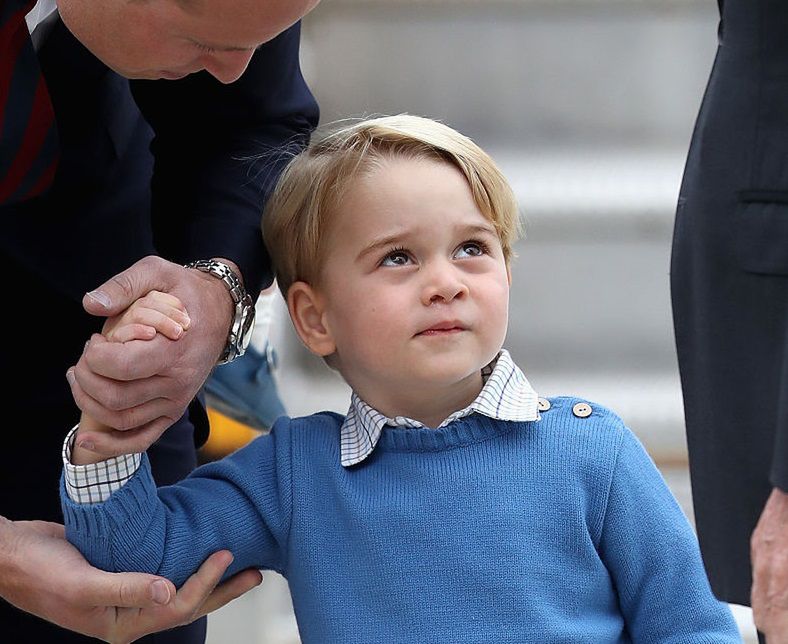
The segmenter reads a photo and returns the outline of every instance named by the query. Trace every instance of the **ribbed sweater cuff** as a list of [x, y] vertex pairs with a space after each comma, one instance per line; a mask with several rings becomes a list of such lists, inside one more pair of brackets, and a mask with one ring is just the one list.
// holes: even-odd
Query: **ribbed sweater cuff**
[[[103, 503], [85, 505], [72, 502], [65, 489], [64, 477], [61, 475], [61, 504], [63, 512], [67, 538], [82, 550], [82, 545], [107, 539], [117, 530], [122, 531], [122, 541], [134, 543], [143, 537], [158, 502], [155, 484], [153, 480], [147, 455], [143, 455], [140, 468], [124, 486]], [[90, 559], [87, 552], [82, 552]]]

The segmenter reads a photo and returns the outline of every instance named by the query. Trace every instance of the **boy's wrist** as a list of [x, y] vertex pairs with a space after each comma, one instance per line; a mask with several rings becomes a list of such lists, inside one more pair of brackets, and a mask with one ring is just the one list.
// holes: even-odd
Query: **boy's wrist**
[[69, 499], [78, 505], [101, 503], [107, 500], [111, 494], [120, 489], [135, 475], [143, 461], [143, 454], [136, 453], [106, 458], [97, 461], [91, 451], [84, 460], [74, 456], [75, 442], [79, 425], [75, 425], [67, 434], [63, 443], [62, 454], [65, 488]]
[[95, 464], [107, 460], [103, 456], [84, 448], [80, 447], [75, 444], [72, 448], [71, 457], [70, 461], [72, 465], [86, 465]]
[[107, 433], [115, 430], [99, 423], [90, 417], [83, 413], [81, 416], [77, 430], [73, 438], [73, 442], [71, 448], [71, 464], [76, 465], [85, 465], [98, 463], [106, 460], [106, 456], [99, 454], [88, 449], [91, 445], [89, 441], [81, 441], [85, 434], [89, 432], [98, 432]]

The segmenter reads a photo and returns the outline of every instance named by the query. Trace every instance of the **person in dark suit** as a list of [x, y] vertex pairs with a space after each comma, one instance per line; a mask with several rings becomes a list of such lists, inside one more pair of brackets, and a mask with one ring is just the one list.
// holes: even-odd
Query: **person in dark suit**
[[[219, 357], [238, 352], [236, 295], [245, 289], [253, 299], [271, 277], [258, 223], [266, 197], [287, 157], [281, 147], [302, 145], [318, 121], [317, 106], [299, 71], [299, 20], [318, 0], [63, 0], [0, 0], [0, 256], [8, 278], [6, 307], [17, 314], [3, 315], [2, 364], [8, 373], [3, 398], [5, 418], [32, 420], [5, 433], [7, 453], [16, 455], [0, 466], [0, 513], [13, 522], [0, 525], [0, 571], [7, 571], [11, 552], [31, 563], [56, 542], [41, 542], [21, 519], [59, 520], [58, 487], [63, 424], [78, 417], [76, 403], [108, 425], [122, 429], [115, 439], [126, 448], [142, 438], [162, 434], [153, 463], [159, 485], [179, 480], [195, 466], [195, 447], [207, 434], [207, 419], [195, 395]], [[112, 318], [151, 289], [170, 292], [183, 302], [192, 322], [181, 339], [107, 345], [99, 334], [104, 318]], [[56, 614], [54, 602], [41, 600], [59, 584], [36, 584], [40, 571], [15, 568], [13, 587], [9, 576], [0, 582], [0, 591], [10, 602], [73, 628], [96, 634], [94, 626]], [[85, 642], [0, 602], [0, 639], [16, 642]], [[215, 274], [182, 266], [196, 260], [218, 260], [240, 286], [233, 291]], [[204, 620], [187, 629], [159, 635], [155, 641], [192, 642], [204, 640]], [[85, 603], [113, 606], [113, 595], [99, 598], [86, 594]], [[88, 573], [75, 564], [74, 575]]]
[[724, 601], [753, 606], [756, 624], [771, 644], [788, 643], [788, 83], [788, 4], [773, 0], [720, 0], [719, 48], [694, 131], [679, 198], [674, 234], [671, 275], [673, 313], [684, 401], [695, 515], [706, 568], [714, 591]]

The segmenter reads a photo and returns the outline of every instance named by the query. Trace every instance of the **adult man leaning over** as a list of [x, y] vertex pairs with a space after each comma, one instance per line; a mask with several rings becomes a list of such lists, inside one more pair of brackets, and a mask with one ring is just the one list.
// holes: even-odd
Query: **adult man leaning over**
[[[217, 264], [211, 273], [181, 266], [190, 261], [216, 259], [229, 268], [253, 298], [270, 279], [258, 225], [263, 203], [287, 155], [274, 152], [284, 145], [300, 145], [318, 121], [317, 107], [301, 76], [298, 60], [299, 20], [318, 0], [0, 0], [0, 254], [7, 278], [7, 305], [17, 311], [0, 322], [5, 339], [0, 352], [8, 374], [33, 365], [34, 378], [8, 378], [3, 400], [6, 418], [30, 418], [4, 435], [7, 458], [0, 470], [0, 513], [14, 522], [0, 522], [0, 593], [13, 604], [76, 630], [119, 640], [186, 621], [184, 617], [210, 609], [259, 580], [249, 575], [203, 602], [227, 555], [219, 555], [185, 594], [171, 600], [177, 607], [145, 609], [146, 629], [108, 631], [90, 608], [151, 604], [152, 577], [103, 577], [65, 549], [56, 526], [21, 519], [59, 520], [57, 493], [63, 423], [78, 416], [72, 399], [97, 419], [119, 429], [116, 445], [132, 446], [142, 435], [162, 435], [153, 461], [159, 485], [182, 478], [195, 464], [195, 441], [204, 438], [208, 425], [201, 405], [191, 402], [217, 359], [238, 349], [227, 340], [240, 315]], [[184, 303], [191, 320], [181, 339], [108, 346], [100, 337], [101, 317], [113, 317], [151, 288], [173, 293]], [[0, 634], [9, 641], [81, 642], [86, 639], [55, 628], [0, 601]], [[205, 638], [203, 622], [158, 636], [156, 642], [199, 642]], [[55, 341], [41, 344], [44, 329]], [[73, 562], [52, 569], [52, 560]], [[71, 603], [63, 605], [64, 587]]]

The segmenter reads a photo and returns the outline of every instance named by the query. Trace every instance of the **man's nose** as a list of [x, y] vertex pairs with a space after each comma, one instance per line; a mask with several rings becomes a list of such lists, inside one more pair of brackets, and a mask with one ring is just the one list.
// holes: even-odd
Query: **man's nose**
[[248, 65], [255, 50], [234, 50], [232, 51], [224, 51], [214, 52], [207, 56], [204, 62], [204, 69], [222, 83], [227, 84], [234, 82], [242, 75]]
[[443, 262], [430, 267], [426, 272], [426, 277], [422, 295], [422, 301], [426, 306], [437, 302], [449, 302], [468, 295], [468, 287], [459, 270], [449, 262]]

